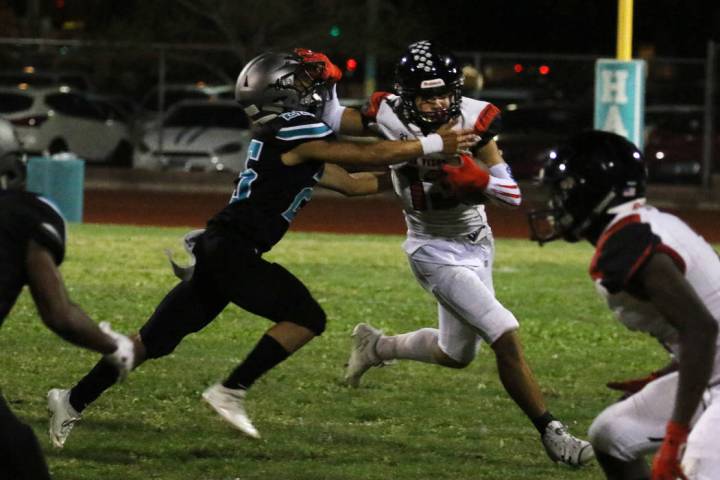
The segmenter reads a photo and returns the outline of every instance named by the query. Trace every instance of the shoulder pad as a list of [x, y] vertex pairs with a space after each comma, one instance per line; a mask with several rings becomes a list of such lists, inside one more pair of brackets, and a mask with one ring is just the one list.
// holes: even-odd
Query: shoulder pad
[[590, 268], [590, 274], [593, 279], [600, 280], [601, 284], [611, 293], [616, 293], [625, 289], [639, 269], [643, 266], [661, 243], [661, 239], [652, 230], [649, 224], [641, 222], [639, 215], [631, 215], [624, 218], [607, 230], [599, 240], [596, 249]]

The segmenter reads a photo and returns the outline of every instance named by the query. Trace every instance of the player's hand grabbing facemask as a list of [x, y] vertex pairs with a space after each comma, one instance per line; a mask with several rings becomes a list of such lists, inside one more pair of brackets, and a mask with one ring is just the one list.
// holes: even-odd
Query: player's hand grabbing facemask
[[665, 437], [663, 442], [653, 461], [651, 477], [652, 480], [688, 480], [682, 470], [680, 462], [686, 444], [689, 431], [688, 427], [670, 420], [667, 426]]
[[314, 63], [321, 64], [323, 68], [319, 68], [316, 80], [321, 80], [336, 83], [342, 78], [342, 72], [325, 54], [307, 49], [303, 48], [295, 48], [295, 53], [302, 58], [303, 63]]
[[99, 327], [103, 332], [114, 340], [118, 348], [113, 352], [104, 356], [109, 362], [117, 368], [120, 381], [124, 380], [133, 367], [135, 356], [135, 352], [134, 345], [131, 339], [126, 336], [116, 332], [111, 329], [109, 322], [100, 322]]

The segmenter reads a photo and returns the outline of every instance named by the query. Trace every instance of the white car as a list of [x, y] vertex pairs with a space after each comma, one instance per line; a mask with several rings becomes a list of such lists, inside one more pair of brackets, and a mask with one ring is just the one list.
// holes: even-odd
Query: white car
[[223, 101], [190, 100], [179, 102], [168, 111], [160, 127], [155, 127], [145, 133], [136, 150], [134, 166], [138, 168], [153, 169], [169, 169], [191, 171], [224, 171], [239, 172], [244, 168], [245, 156], [251, 136], [247, 117], [241, 107], [235, 101]]
[[14, 129], [12, 124], [7, 120], [0, 118], [0, 169], [4, 175], [0, 179], [0, 190], [7, 188], [13, 188], [21, 185], [24, 181], [24, 166], [26, 159], [22, 151], [22, 147]]
[[54, 154], [64, 152], [70, 152], [87, 161], [127, 166], [131, 164], [133, 150], [129, 127], [122, 119], [114, 117], [94, 103], [83, 92], [74, 90], [67, 86], [36, 88], [20, 85], [16, 87], [0, 88], [0, 114], [13, 123], [25, 150], [31, 154]]

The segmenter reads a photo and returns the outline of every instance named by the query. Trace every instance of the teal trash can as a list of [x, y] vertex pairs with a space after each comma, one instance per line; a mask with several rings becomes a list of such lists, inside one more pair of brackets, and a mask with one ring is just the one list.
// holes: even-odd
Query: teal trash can
[[48, 157], [32, 157], [28, 160], [26, 190], [45, 196], [54, 202], [59, 208], [68, 222], [82, 222], [83, 208], [84, 168], [84, 161], [69, 153], [63, 153]]

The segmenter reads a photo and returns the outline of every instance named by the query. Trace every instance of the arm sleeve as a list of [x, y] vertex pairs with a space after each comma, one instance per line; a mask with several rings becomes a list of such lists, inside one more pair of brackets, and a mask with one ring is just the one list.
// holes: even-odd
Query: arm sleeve
[[336, 90], [338, 85], [333, 85], [331, 98], [325, 104], [323, 110], [321, 119], [336, 133], [340, 131], [342, 116], [346, 107], [342, 106], [339, 101]]
[[522, 192], [512, 176], [510, 166], [505, 163], [500, 163], [489, 168], [490, 177], [485, 192], [489, 196], [503, 204], [513, 207], [518, 207], [522, 201]]

